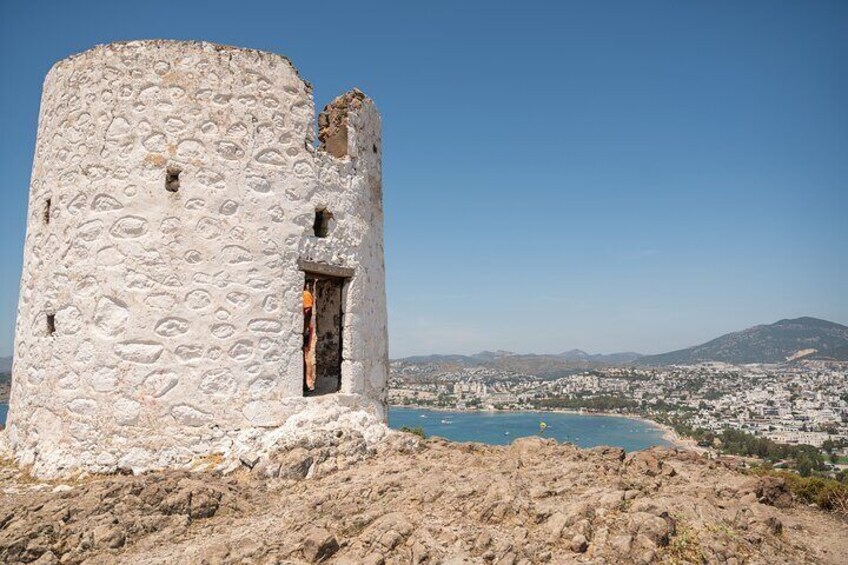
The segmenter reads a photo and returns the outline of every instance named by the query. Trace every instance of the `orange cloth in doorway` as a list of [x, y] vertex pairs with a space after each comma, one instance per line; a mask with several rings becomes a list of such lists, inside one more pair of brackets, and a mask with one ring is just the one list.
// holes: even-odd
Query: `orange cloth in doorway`
[[304, 313], [308, 317], [307, 324], [307, 337], [304, 349], [305, 384], [309, 391], [314, 391], [316, 382], [316, 368], [317, 362], [316, 358], [317, 336], [317, 317], [314, 309], [315, 303], [315, 296], [307, 289], [303, 290]]

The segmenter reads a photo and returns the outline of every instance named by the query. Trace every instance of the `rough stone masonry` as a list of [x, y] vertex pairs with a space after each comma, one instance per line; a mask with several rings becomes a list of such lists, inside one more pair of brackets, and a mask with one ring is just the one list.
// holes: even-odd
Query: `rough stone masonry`
[[[6, 440], [18, 461], [44, 477], [79, 469], [101, 472], [183, 465], [214, 453], [232, 459], [322, 427], [342, 426], [383, 434], [388, 363], [383, 251], [380, 118], [372, 101], [356, 90], [335, 99], [321, 115], [317, 148], [314, 141], [315, 117], [311, 88], [287, 58], [274, 54], [207, 43], [153, 40], [102, 45], [57, 63], [45, 79], [30, 192], [27, 230], [16, 331], [13, 382]], [[305, 399], [303, 391], [303, 286], [310, 270], [342, 279], [341, 388], [334, 394]], [[316, 229], [317, 213], [325, 224]]]

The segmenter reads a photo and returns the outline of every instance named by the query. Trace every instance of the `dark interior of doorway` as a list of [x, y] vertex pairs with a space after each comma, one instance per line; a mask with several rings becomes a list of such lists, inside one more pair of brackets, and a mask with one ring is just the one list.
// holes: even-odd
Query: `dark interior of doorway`
[[[306, 378], [306, 363], [304, 361], [303, 396], [316, 396], [338, 392], [341, 387], [343, 309], [343, 290], [345, 279], [306, 272], [306, 287], [312, 291], [314, 296], [314, 308], [316, 341], [315, 352], [315, 362], [316, 380], [314, 390], [308, 390]], [[304, 323], [309, 323], [305, 316]]]

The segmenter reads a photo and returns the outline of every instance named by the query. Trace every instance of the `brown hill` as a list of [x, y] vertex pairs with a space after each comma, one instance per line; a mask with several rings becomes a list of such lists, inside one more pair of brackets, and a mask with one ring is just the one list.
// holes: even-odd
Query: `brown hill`
[[0, 495], [0, 560], [4, 563], [163, 564], [167, 563], [244, 564], [316, 563], [359, 564], [442, 563], [446, 564], [613, 563], [839, 563], [848, 553], [848, 526], [838, 518], [806, 507], [795, 507], [781, 484], [741, 474], [691, 452], [657, 449], [629, 454], [614, 448], [581, 449], [541, 438], [525, 438], [505, 447], [450, 443], [437, 439], [421, 441], [409, 434], [394, 434], [381, 444], [369, 447], [361, 437], [323, 437], [257, 462], [232, 473], [167, 471], [134, 476], [91, 477], [66, 486], [31, 481], [7, 464], [0, 472], [4, 489]]
[[800, 356], [806, 359], [837, 360], [848, 361], [848, 327], [837, 323], [810, 317], [780, 320], [772, 324], [755, 326], [741, 331], [727, 334], [700, 345], [667, 353], [642, 357], [637, 360], [638, 364], [654, 366], [676, 364], [688, 365], [708, 361], [716, 361], [736, 364], [757, 363], [782, 363]]

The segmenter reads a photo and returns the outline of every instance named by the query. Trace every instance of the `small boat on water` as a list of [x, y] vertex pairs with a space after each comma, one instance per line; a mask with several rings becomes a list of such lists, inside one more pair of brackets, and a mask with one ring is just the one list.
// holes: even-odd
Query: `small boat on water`
[[452, 422], [453, 421], [443, 419], [441, 422], [443, 424], [451, 424]]
[[504, 434], [506, 436], [510, 435], [510, 432], [509, 431], [505, 431]]
[[429, 417], [425, 414], [422, 414], [418, 417], [421, 418], [427, 418]]

